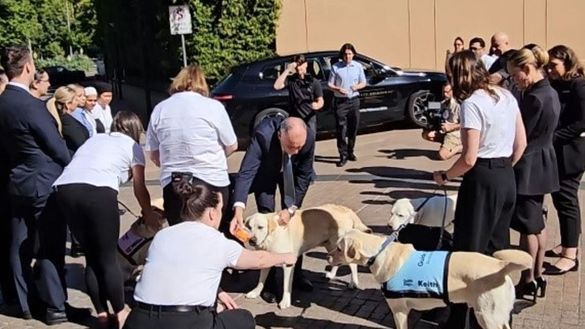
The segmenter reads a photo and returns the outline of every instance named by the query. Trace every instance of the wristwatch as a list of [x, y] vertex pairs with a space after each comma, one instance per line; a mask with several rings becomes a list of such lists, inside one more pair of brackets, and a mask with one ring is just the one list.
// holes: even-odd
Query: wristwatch
[[286, 210], [289, 212], [290, 216], [294, 216], [295, 213], [298, 208], [298, 207], [294, 205], [290, 207]]
[[441, 172], [441, 177], [443, 181], [449, 181], [446, 171], [442, 171], [444, 172]]

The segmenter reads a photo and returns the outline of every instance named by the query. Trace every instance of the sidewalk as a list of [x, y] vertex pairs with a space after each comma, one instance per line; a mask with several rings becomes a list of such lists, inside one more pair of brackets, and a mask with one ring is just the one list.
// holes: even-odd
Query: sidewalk
[[[379, 133], [359, 136], [356, 151], [359, 161], [349, 163], [346, 167], [338, 168], [333, 163], [336, 158], [335, 140], [319, 141], [317, 145], [317, 161], [314, 165], [319, 178], [309, 189], [304, 206], [309, 207], [329, 203], [342, 204], [355, 210], [366, 224], [379, 233], [388, 232], [386, 223], [393, 200], [404, 197], [421, 197], [437, 192], [437, 187], [430, 179], [430, 173], [434, 170], [447, 168], [451, 163], [429, 160], [437, 145], [420, 140], [420, 131], [411, 129]], [[250, 310], [256, 316], [257, 328], [393, 328], [392, 317], [377, 284], [366, 268], [360, 268], [359, 278], [360, 282], [359, 289], [348, 290], [349, 272], [347, 267], [340, 268], [338, 279], [328, 282], [324, 276], [327, 265], [323, 248], [318, 248], [306, 254], [303, 266], [309, 277], [316, 285], [313, 293], [293, 292], [293, 306], [285, 310], [279, 310], [276, 304], [268, 304], [261, 299], [249, 300], [242, 295], [255, 286], [257, 273], [249, 272], [241, 276], [238, 281], [227, 280], [226, 290], [233, 295], [240, 307]], [[550, 277], [546, 297], [538, 300], [536, 306], [526, 302], [517, 302], [518, 314], [514, 315], [513, 329], [576, 329], [585, 328], [585, 294], [582, 289], [585, 279], [584, 271], [580, 270], [560, 277]], [[67, 264], [70, 303], [79, 307], [91, 307], [89, 299], [84, 292], [83, 269], [83, 259], [72, 259], [67, 257]], [[47, 328], [39, 321], [25, 321], [0, 315], [0, 328]], [[550, 210], [548, 222], [549, 246], [554, 246], [559, 242], [558, 223], [554, 209], [548, 197], [546, 202]], [[147, 167], [147, 178], [153, 198], [160, 197], [162, 192], [159, 186], [157, 168], [150, 163]], [[122, 187], [119, 198], [135, 212], [139, 209], [130, 187]], [[238, 170], [244, 152], [238, 152], [229, 158], [229, 169], [232, 173]], [[126, 230], [134, 219], [129, 213], [122, 217], [122, 233]], [[68, 323], [51, 328], [84, 328], [92, 322], [79, 324]], [[245, 215], [255, 212], [255, 203], [250, 198]], [[420, 322], [416, 329], [433, 328], [432, 324]], [[585, 187], [582, 183], [580, 199], [585, 201]], [[455, 193], [456, 185], [449, 185], [449, 193]], [[512, 242], [517, 245], [518, 235], [512, 234]]]

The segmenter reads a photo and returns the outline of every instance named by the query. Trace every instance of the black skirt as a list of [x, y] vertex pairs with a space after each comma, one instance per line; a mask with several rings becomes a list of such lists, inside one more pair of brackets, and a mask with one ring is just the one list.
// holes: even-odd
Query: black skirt
[[518, 195], [516, 199], [516, 204], [514, 214], [511, 223], [511, 228], [522, 234], [539, 234], [545, 227], [543, 212], [543, 205], [544, 195]]

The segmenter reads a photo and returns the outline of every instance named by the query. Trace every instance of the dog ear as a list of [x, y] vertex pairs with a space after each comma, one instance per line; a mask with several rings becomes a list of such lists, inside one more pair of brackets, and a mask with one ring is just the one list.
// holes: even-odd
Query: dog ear
[[359, 243], [355, 240], [345, 238], [345, 255], [348, 260], [355, 260], [359, 258], [359, 251], [358, 251], [360, 247]]
[[279, 219], [278, 215], [274, 215], [267, 218], [268, 226], [268, 234], [270, 235], [278, 226], [278, 219]]

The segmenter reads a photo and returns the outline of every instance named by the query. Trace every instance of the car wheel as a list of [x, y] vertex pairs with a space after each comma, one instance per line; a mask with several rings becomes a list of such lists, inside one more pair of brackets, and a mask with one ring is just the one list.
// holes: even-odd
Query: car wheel
[[266, 118], [278, 116], [281, 116], [285, 118], [289, 116], [287, 112], [282, 109], [278, 108], [267, 108], [258, 113], [254, 119], [253, 130], [260, 124], [260, 122]]
[[434, 95], [430, 91], [426, 90], [422, 90], [414, 93], [409, 97], [407, 112], [408, 110], [408, 116], [412, 122], [414, 122], [417, 126], [425, 128], [427, 127], [429, 123], [424, 113], [428, 110], [428, 102], [434, 100]]

